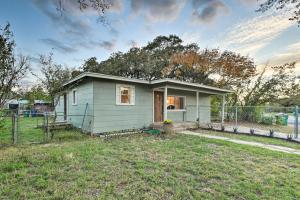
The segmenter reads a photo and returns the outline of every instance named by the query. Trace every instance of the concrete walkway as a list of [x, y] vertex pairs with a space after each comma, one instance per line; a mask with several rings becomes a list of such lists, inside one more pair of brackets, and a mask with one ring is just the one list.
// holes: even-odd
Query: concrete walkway
[[188, 131], [181, 131], [183, 132], [178, 132], [182, 134], [193, 135], [207, 138], [216, 139], [232, 142], [234, 143], [247, 145], [252, 146], [259, 147], [271, 150], [287, 153], [300, 155], [300, 150], [295, 149], [287, 147], [279, 146], [275, 145], [263, 144], [263, 143], [247, 141], [235, 139], [219, 136], [205, 134], [196, 132]]

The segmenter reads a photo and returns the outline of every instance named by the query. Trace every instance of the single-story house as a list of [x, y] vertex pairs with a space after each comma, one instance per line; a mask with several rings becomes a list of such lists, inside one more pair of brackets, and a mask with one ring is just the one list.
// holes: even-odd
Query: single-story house
[[210, 123], [210, 99], [211, 95], [224, 95], [233, 91], [200, 84], [186, 82], [170, 79], [165, 79], [149, 81], [137, 79], [87, 72], [83, 73], [67, 82], [63, 85], [64, 93], [59, 99], [55, 109], [57, 116], [57, 121], [66, 121], [83, 130], [93, 134], [131, 129], [138, 129], [148, 127], [153, 124], [162, 122], [168, 118], [176, 122]]

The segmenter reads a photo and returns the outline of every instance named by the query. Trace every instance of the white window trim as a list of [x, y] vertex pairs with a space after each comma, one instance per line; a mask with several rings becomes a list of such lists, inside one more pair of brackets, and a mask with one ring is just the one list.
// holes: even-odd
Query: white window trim
[[[77, 89], [73, 89], [72, 92], [72, 96], [71, 94], [72, 98], [72, 105], [75, 106], [77, 105], [78, 99], [78, 94]], [[75, 102], [73, 101], [74, 99], [74, 95], [73, 97], [74, 93], [74, 90], [75, 92]]]
[[[131, 85], [121, 84], [116, 84], [116, 105], [127, 106], [131, 106], [135, 105], [135, 86]], [[131, 91], [130, 96], [130, 101], [132, 102], [128, 103], [121, 103], [121, 92], [120, 88], [122, 87], [126, 87], [130, 88]]]
[[168, 97], [183, 97], [184, 99], [184, 107], [185, 109], [167, 109], [167, 112], [186, 112], [186, 100], [186, 96], [174, 95], [168, 95]]

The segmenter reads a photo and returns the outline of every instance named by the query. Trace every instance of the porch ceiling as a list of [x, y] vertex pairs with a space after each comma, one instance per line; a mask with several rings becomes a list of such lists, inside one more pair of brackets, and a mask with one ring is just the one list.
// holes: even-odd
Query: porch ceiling
[[188, 84], [184, 82], [184, 83], [169, 81], [165, 81], [167, 82], [162, 82], [152, 83], [153, 85], [152, 84], [153, 89], [162, 89], [165, 87], [169, 88], [170, 89], [181, 90], [186, 91], [190, 91], [208, 94], [211, 95], [221, 95], [229, 93], [233, 93], [233, 91], [224, 89], [217, 88], [199, 84], [189, 83]]

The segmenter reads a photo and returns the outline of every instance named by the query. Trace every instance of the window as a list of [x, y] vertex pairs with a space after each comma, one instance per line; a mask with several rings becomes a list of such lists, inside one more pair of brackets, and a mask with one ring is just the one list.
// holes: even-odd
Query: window
[[134, 105], [135, 103], [135, 87], [133, 86], [127, 85], [123, 85], [117, 84], [116, 87], [116, 104], [119, 105]]
[[167, 109], [170, 110], [184, 110], [185, 108], [185, 97], [179, 96], [168, 96], [167, 101]]
[[75, 89], [73, 90], [72, 91], [72, 105], [77, 105], [77, 90]]

